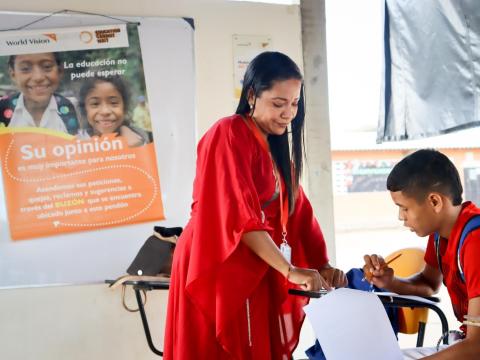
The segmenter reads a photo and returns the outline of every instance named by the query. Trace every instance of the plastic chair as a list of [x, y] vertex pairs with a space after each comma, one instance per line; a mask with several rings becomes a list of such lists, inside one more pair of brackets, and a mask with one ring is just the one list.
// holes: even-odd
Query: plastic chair
[[[389, 265], [395, 272], [395, 276], [402, 277], [408, 277], [423, 270], [425, 264], [424, 257], [425, 251], [420, 248], [404, 248], [394, 252], [385, 258], [386, 262], [401, 253], [403, 255], [395, 260]], [[412, 334], [418, 333], [417, 338], [417, 347], [423, 346], [425, 332], [425, 328], [428, 318], [428, 308], [415, 308], [401, 307], [398, 314], [399, 320], [399, 333]]]

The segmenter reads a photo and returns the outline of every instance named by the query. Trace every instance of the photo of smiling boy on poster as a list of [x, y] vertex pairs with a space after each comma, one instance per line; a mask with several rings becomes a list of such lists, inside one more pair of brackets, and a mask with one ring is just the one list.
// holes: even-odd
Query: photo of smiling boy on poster
[[145, 125], [148, 129], [133, 124], [131, 100], [147, 93], [137, 27], [123, 24], [82, 28], [53, 29], [0, 34], [0, 115], [0, 156], [4, 159], [3, 176], [11, 238], [17, 240], [164, 219], [155, 150], [150, 124]]
[[56, 92], [59, 86], [63, 73], [63, 67], [61, 58], [58, 52], [12, 55], [8, 59], [8, 72], [11, 79], [19, 91], [11, 95], [3, 96], [0, 100], [0, 124], [5, 126], [18, 127], [26, 126], [41, 127], [64, 132], [74, 135], [78, 132], [79, 124], [74, 106], [70, 100]]

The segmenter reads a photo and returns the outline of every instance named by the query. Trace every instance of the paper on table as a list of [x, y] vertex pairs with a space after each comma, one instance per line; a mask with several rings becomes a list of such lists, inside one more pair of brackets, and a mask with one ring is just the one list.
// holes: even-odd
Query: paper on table
[[307, 318], [310, 322], [325, 355], [328, 360], [343, 360], [347, 359], [364, 360], [402, 360], [403, 358], [395, 336], [383, 306], [376, 294], [357, 290], [343, 288], [333, 291], [318, 299], [311, 299], [310, 304], [304, 307]]
[[378, 296], [395, 297], [400, 298], [413, 300], [424, 303], [428, 304], [437, 305], [437, 303], [422, 297], [411, 295], [401, 295], [391, 292], [373, 292]]
[[[436, 347], [419, 347], [415, 348], [403, 349], [404, 360], [417, 359], [421, 359], [427, 356], [435, 354], [437, 351]], [[442, 350], [449, 346], [449, 345], [441, 345], [438, 350]]]

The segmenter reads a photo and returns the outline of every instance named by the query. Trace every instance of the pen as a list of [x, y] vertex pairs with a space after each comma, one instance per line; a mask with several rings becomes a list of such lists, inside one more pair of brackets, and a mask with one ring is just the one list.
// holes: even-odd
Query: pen
[[[386, 267], [401, 256], [402, 256], [402, 253], [400, 253], [394, 257], [387, 262], [381, 267], [384, 268]], [[362, 279], [362, 281], [368, 280], [367, 279], [367, 277], [365, 273], [364, 276]]]
[[390, 264], [401, 256], [402, 256], [402, 253], [400, 253], [394, 257], [387, 262], [386, 262], [385, 266]]

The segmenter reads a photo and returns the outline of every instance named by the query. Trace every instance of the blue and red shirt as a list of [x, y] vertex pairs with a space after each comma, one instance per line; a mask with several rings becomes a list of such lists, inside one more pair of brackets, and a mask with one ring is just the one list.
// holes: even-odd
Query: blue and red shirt
[[[465, 278], [465, 282], [461, 279], [457, 261], [457, 251], [462, 230], [469, 219], [474, 216], [480, 214], [480, 209], [475, 206], [472, 202], [465, 202], [451, 232], [449, 239], [440, 238], [440, 244], [441, 268], [443, 272], [443, 281], [449, 293], [456, 318], [461, 322], [464, 322], [464, 317], [468, 312], [468, 303], [470, 299], [480, 296], [480, 261], [477, 259], [480, 254], [480, 228], [470, 232], [466, 237], [460, 252], [460, 261], [462, 265]], [[439, 268], [434, 242], [434, 234], [429, 236], [425, 257], [426, 263], [433, 267]]]

